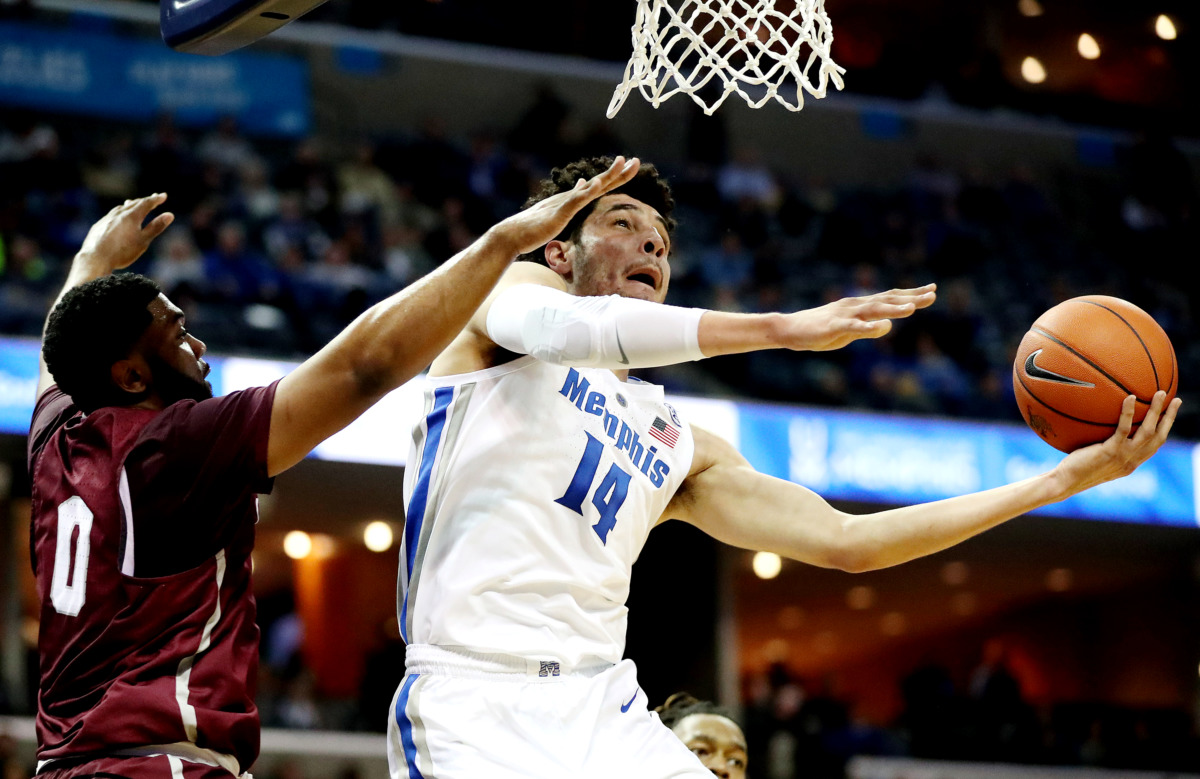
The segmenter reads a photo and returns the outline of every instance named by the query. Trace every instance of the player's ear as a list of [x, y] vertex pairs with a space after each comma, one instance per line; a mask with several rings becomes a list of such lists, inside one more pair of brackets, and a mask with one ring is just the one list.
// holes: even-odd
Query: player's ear
[[144, 361], [132, 358], [126, 358], [113, 363], [110, 369], [110, 375], [115, 386], [122, 391], [136, 395], [142, 395], [147, 391], [150, 378], [148, 367]]
[[544, 249], [546, 261], [549, 268], [564, 277], [570, 276], [573, 268], [572, 263], [573, 253], [571, 249], [573, 245], [570, 242], [555, 240], [549, 242]]

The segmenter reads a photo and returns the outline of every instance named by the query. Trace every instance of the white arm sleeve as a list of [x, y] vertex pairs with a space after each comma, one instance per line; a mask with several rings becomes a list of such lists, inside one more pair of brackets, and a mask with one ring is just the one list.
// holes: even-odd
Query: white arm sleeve
[[504, 291], [492, 303], [486, 322], [487, 335], [498, 345], [510, 351], [529, 355], [546, 362], [567, 366], [618, 369], [655, 367], [702, 359], [698, 338], [699, 321], [705, 310], [676, 307], [613, 295], [602, 297], [581, 297], [537, 284], [518, 284]]

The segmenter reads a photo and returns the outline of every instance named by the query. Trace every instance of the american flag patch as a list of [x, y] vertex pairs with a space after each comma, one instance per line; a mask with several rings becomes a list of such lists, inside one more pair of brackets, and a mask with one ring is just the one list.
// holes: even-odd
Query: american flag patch
[[649, 434], [668, 446], [673, 449], [678, 440], [680, 432], [678, 428], [675, 427], [657, 415], [649, 430]]

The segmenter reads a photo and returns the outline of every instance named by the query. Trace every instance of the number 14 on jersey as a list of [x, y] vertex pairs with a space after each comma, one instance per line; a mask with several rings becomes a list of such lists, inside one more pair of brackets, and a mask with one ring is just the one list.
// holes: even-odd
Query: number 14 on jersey
[[[632, 475], [613, 463], [592, 494], [591, 503], [598, 511], [601, 519], [592, 527], [602, 542], [606, 544], [608, 534], [616, 524], [617, 514], [627, 497]], [[595, 479], [604, 447], [601, 441], [585, 431], [588, 441], [581, 459], [564, 495], [554, 501], [582, 516], [584, 503]]]

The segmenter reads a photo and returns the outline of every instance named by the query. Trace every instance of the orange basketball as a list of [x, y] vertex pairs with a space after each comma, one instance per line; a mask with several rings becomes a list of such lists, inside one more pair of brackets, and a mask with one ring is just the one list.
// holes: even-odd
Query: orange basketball
[[1168, 402], [1177, 395], [1178, 373], [1174, 350], [1166, 333], [1150, 315], [1127, 301], [1109, 296], [1092, 295], [1069, 299], [1040, 315], [1019, 345], [1013, 369], [1014, 387], [1019, 408], [1027, 424], [1048, 443], [1065, 453], [1109, 438], [1117, 427], [1124, 398], [1132, 393], [1137, 399], [1133, 430], [1139, 427], [1157, 390], [1166, 390]]

